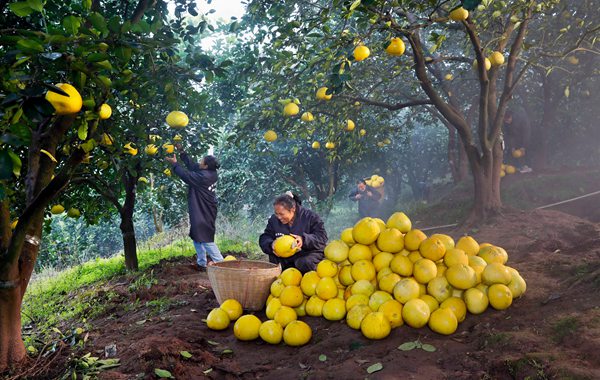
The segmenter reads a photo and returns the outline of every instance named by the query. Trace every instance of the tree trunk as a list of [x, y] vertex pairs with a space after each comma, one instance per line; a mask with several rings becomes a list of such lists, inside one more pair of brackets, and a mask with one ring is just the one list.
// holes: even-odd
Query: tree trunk
[[15, 284], [11, 285], [5, 282], [0, 283], [0, 372], [12, 366], [20, 363], [26, 359], [26, 352], [21, 333], [21, 305], [22, 301], [21, 288], [15, 280]]
[[[500, 193], [500, 169], [503, 155], [500, 143], [497, 142], [491, 152], [487, 152], [481, 160], [477, 156], [469, 155], [469, 160], [473, 177], [474, 193], [474, 200], [472, 212], [467, 219], [466, 224], [473, 223], [493, 217], [499, 214], [502, 207], [502, 203]], [[477, 150], [473, 151], [477, 154]]]
[[162, 219], [162, 211], [159, 211], [155, 205], [153, 205], [152, 208], [153, 220], [155, 228], [156, 233], [162, 233], [164, 229], [164, 225]]
[[123, 211], [121, 214], [121, 222], [120, 227], [122, 234], [124, 247], [125, 263], [127, 270], [137, 270], [138, 268], [137, 250], [135, 233], [132, 215], [133, 213], [133, 208], [130, 213]]

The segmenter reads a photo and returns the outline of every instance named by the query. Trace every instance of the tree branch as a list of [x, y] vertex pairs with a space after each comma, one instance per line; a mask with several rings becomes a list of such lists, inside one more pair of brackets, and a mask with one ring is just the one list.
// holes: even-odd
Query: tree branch
[[422, 99], [410, 101], [402, 103], [391, 104], [383, 102], [365, 98], [356, 96], [339, 95], [338, 98], [346, 99], [354, 102], [358, 101], [362, 103], [379, 107], [387, 109], [391, 111], [396, 111], [401, 109], [415, 106], [432, 104], [432, 101], [428, 99]]

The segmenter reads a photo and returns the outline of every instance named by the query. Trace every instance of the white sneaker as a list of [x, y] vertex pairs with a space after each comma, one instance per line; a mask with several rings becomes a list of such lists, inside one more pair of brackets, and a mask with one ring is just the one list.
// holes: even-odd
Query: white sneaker
[[520, 173], [529, 173], [533, 171], [531, 168], [526, 165], [522, 167], [519, 170]]

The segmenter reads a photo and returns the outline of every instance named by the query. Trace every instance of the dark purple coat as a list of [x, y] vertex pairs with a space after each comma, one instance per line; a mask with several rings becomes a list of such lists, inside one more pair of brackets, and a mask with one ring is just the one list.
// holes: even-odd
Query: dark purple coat
[[217, 206], [218, 204], [215, 192], [218, 175], [216, 170], [200, 169], [199, 164], [190, 160], [186, 153], [181, 153], [180, 158], [186, 167], [184, 167], [178, 162], [173, 166], [173, 170], [188, 186], [188, 204], [190, 223], [190, 231], [189, 235], [195, 242], [214, 242], [215, 230], [215, 223], [217, 215]]

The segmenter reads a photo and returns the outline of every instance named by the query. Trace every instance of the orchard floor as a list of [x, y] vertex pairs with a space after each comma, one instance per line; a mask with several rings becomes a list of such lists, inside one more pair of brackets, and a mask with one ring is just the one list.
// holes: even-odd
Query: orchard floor
[[[427, 328], [415, 329], [405, 326], [393, 330], [389, 337], [381, 341], [370, 341], [343, 323], [308, 317], [302, 318], [313, 328], [313, 338], [309, 344], [298, 349], [282, 345], [272, 346], [260, 341], [240, 342], [233, 337], [232, 326], [221, 332], [209, 330], [202, 321], [211, 309], [218, 306], [205, 273], [198, 273], [191, 268], [192, 258], [176, 262], [164, 262], [154, 268], [155, 285], [132, 293], [124, 277], [104, 286], [106, 291], [118, 295], [104, 317], [93, 321], [86, 349], [100, 357], [107, 345], [115, 344], [122, 366], [100, 374], [100, 379], [153, 379], [155, 367], [168, 370], [178, 379], [245, 379], [262, 378], [285, 379], [397, 379], [544, 379], [549, 378], [600, 379], [600, 226], [554, 210], [507, 213], [496, 223], [480, 227], [473, 235], [481, 242], [489, 242], [505, 247], [509, 253], [509, 264], [520, 271], [528, 285], [526, 294], [505, 311], [488, 310], [481, 315], [469, 315], [452, 336], [440, 336]], [[146, 306], [126, 312], [129, 303], [169, 299], [168, 309], [158, 314]], [[396, 348], [403, 343], [417, 340], [433, 345], [437, 349], [434, 353], [421, 350], [401, 351]], [[369, 375], [366, 368], [375, 363], [382, 363], [383, 370]], [[179, 353], [185, 350], [193, 355], [185, 360]], [[457, 237], [464, 231], [450, 231], [450, 235]], [[328, 356], [325, 362], [319, 360], [320, 354]], [[264, 321], [266, 316], [262, 312], [256, 314]]]

